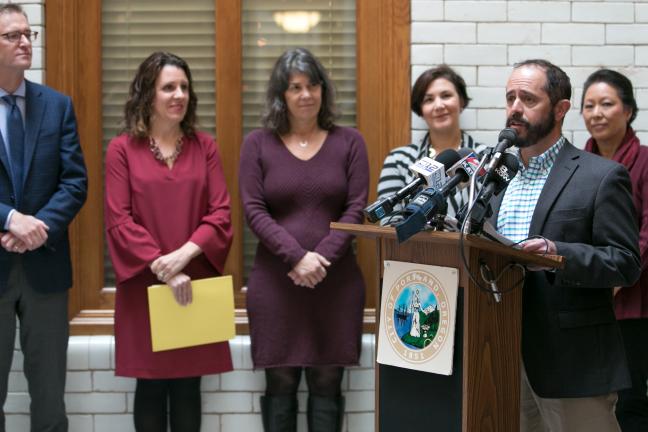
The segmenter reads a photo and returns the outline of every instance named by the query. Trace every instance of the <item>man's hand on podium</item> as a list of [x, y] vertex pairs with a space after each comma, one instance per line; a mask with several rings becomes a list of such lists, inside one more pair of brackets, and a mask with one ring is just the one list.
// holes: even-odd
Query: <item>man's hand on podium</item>
[[[543, 256], [546, 255], [557, 255], [557, 249], [555, 243], [545, 238], [533, 238], [520, 243], [520, 247], [523, 251]], [[555, 269], [549, 267], [535, 266], [531, 265], [526, 267], [530, 271], [551, 271]]]

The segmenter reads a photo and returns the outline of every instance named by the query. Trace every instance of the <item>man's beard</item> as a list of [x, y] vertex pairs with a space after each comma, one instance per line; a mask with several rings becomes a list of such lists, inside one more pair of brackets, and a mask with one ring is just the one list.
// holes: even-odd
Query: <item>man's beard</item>
[[517, 148], [522, 148], [532, 146], [550, 134], [555, 125], [555, 116], [552, 108], [547, 115], [539, 123], [533, 124], [524, 119], [521, 113], [516, 113], [507, 119], [506, 126], [510, 127], [513, 121], [524, 124], [527, 132], [525, 137], [521, 137], [519, 134], [514, 144]]

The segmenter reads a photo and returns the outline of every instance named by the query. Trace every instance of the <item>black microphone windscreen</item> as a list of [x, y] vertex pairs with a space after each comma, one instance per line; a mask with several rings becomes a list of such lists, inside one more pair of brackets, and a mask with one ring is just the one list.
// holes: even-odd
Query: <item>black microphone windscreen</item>
[[515, 129], [509, 128], [504, 128], [500, 133], [498, 137], [498, 141], [501, 142], [505, 140], [507, 140], [512, 143], [517, 139], [517, 132]]
[[494, 178], [496, 186], [493, 194], [497, 195], [508, 186], [511, 180], [515, 177], [519, 170], [519, 160], [514, 154], [508, 153], [503, 153], [499, 166], [494, 171]]
[[443, 164], [446, 170], [453, 166], [453, 165], [463, 158], [456, 150], [452, 149], [447, 149], [435, 156], [435, 160]]
[[517, 156], [511, 153], [504, 153], [502, 157], [501, 164], [502, 166], [506, 166], [510, 172], [512, 178], [516, 175], [519, 170], [519, 160]]

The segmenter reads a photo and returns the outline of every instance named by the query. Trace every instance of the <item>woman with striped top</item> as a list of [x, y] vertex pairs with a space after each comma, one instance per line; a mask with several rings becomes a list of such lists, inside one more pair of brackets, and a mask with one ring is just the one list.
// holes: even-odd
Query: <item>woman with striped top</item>
[[[409, 166], [419, 159], [426, 156], [433, 157], [447, 149], [472, 148], [477, 154], [486, 147], [476, 143], [470, 135], [460, 129], [459, 122], [460, 114], [470, 101], [463, 78], [447, 65], [441, 65], [422, 73], [413, 85], [411, 96], [411, 110], [424, 119], [429, 129], [422, 141], [393, 149], [385, 159], [378, 184], [378, 199], [387, 197], [415, 179], [414, 175], [409, 171]], [[468, 196], [467, 188], [448, 197], [448, 215], [454, 216], [467, 201]], [[400, 204], [394, 207], [394, 216], [387, 216], [380, 221], [381, 225], [390, 224], [402, 219], [396, 214], [404, 208]]]

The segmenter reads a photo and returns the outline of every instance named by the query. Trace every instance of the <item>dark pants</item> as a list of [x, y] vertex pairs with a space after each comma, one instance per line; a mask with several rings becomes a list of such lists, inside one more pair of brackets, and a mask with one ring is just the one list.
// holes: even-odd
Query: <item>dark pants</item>
[[632, 388], [618, 391], [618, 401], [616, 407], [616, 415], [623, 432], [648, 432], [648, 398], [647, 394], [648, 366], [648, 318], [641, 319], [630, 319], [618, 320], [623, 337], [632, 381]]
[[201, 392], [200, 387], [201, 377], [189, 377], [187, 378], [165, 379], [137, 379], [137, 383], [134, 401], [134, 424], [137, 432], [166, 432], [169, 425], [171, 432], [199, 432], [201, 428]]
[[[68, 422], [65, 411], [64, 397], [69, 326], [67, 313], [68, 291], [50, 294], [37, 293], [28, 285], [19, 256], [15, 256], [12, 260], [12, 266], [9, 277], [7, 291], [0, 295], [0, 407], [4, 406], [8, 389], [8, 379], [13, 357], [16, 329], [16, 316], [20, 320], [19, 337], [24, 358], [23, 369], [27, 380], [31, 403], [30, 407], [32, 432], [67, 432]], [[0, 432], [5, 432], [5, 418], [3, 409], [0, 409]]]

